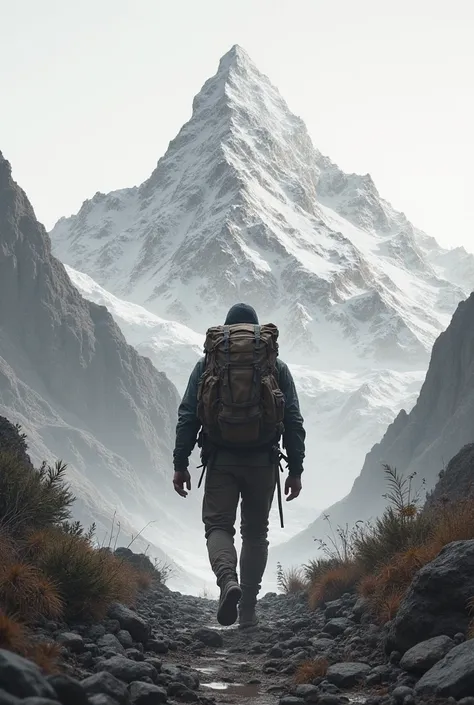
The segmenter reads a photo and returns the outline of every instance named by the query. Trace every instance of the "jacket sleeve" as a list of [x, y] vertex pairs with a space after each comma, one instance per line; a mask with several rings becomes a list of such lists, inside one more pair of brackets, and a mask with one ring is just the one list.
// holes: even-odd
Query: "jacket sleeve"
[[285, 406], [283, 444], [287, 454], [289, 474], [293, 476], [300, 476], [303, 471], [303, 463], [305, 456], [305, 441], [306, 433], [304, 427], [304, 420], [300, 412], [299, 401], [296, 389], [292, 375], [286, 364], [280, 361], [279, 380], [280, 388], [285, 397]]
[[199, 381], [204, 369], [203, 361], [201, 359], [196, 365], [189, 379], [187, 387], [178, 409], [178, 420], [176, 428], [176, 438], [173, 459], [175, 470], [184, 470], [188, 468], [189, 462], [189, 457], [196, 443], [201, 424], [197, 416], [197, 397]]

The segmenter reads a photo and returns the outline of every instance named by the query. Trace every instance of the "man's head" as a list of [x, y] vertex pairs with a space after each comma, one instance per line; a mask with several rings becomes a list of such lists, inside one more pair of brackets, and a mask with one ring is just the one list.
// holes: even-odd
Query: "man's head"
[[225, 320], [225, 325], [242, 324], [254, 324], [258, 326], [259, 322], [256, 310], [251, 306], [243, 303], [239, 303], [232, 306], [229, 311]]

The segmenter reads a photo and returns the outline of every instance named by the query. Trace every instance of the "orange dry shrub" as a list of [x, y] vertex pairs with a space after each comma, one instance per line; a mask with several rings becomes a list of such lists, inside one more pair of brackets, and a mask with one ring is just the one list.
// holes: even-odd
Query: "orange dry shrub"
[[372, 608], [381, 623], [384, 624], [392, 620], [396, 616], [402, 600], [407, 590], [401, 589], [395, 589], [371, 598]]
[[309, 587], [309, 601], [311, 609], [315, 609], [323, 603], [337, 599], [347, 592], [354, 590], [361, 577], [361, 567], [355, 562], [348, 562], [335, 567], [330, 568], [319, 576]]
[[438, 553], [437, 547], [432, 544], [414, 547], [394, 555], [389, 563], [381, 567], [377, 573], [364, 577], [359, 586], [359, 592], [368, 599], [372, 610], [382, 623], [389, 621], [396, 615], [399, 606], [415, 575], [421, 567], [435, 558]]
[[30, 643], [25, 650], [24, 655], [28, 658], [33, 661], [47, 674], [54, 674], [59, 672], [60, 670], [58, 663], [60, 657], [61, 647], [57, 644], [53, 642]]
[[465, 540], [469, 540], [474, 538], [474, 499], [470, 498], [463, 501], [457, 501], [456, 503], [446, 502], [442, 502], [436, 509], [436, 519], [434, 523], [431, 539], [431, 543], [438, 547], [438, 551], [446, 545], [454, 541]]
[[373, 595], [377, 591], [378, 585], [378, 576], [374, 574], [369, 574], [362, 578], [358, 585], [358, 591], [360, 595], [367, 598]]
[[25, 648], [26, 640], [26, 634], [23, 626], [13, 619], [1, 612], [0, 613], [0, 648], [5, 649], [19, 653], [23, 653]]
[[317, 678], [326, 676], [329, 665], [327, 660], [323, 658], [318, 658], [316, 659], [308, 660], [300, 664], [298, 667], [294, 677], [294, 682], [297, 684], [305, 684], [310, 683]]
[[0, 566], [0, 601], [6, 613], [18, 615], [24, 621], [32, 621], [40, 617], [57, 618], [63, 614], [63, 603], [55, 587], [38, 568], [29, 564], [16, 562]]
[[153, 581], [153, 578], [152, 574], [143, 570], [133, 569], [135, 574], [133, 579], [136, 581], [137, 585], [140, 590], [145, 590], [150, 587]]

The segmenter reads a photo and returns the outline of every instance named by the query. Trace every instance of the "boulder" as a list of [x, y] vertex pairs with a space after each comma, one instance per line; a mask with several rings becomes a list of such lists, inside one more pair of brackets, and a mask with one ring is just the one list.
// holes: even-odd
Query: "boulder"
[[469, 623], [467, 604], [474, 594], [474, 540], [452, 542], [444, 547], [436, 559], [423, 567], [415, 576], [394, 620], [391, 622], [385, 645], [387, 654], [395, 650], [403, 653], [421, 641], [444, 635], [453, 637], [460, 632], [465, 633]]
[[418, 682], [415, 688], [417, 695], [430, 695], [440, 697], [452, 697], [457, 700], [470, 696], [474, 693], [474, 640], [469, 640], [451, 649], [444, 658], [431, 668]]
[[103, 693], [100, 693], [89, 696], [89, 701], [90, 705], [116, 705], [117, 701], [110, 697], [110, 696]]
[[81, 653], [84, 649], [84, 640], [82, 636], [76, 633], [72, 632], [64, 632], [59, 634], [56, 640], [60, 645], [68, 649], [74, 653]]
[[87, 678], [81, 682], [81, 686], [89, 696], [90, 700], [92, 696], [99, 695], [107, 696], [120, 705], [128, 705], [130, 701], [129, 693], [125, 684], [120, 680], [110, 673], [105, 671], [101, 671]]
[[138, 642], [146, 643], [151, 634], [151, 627], [146, 621], [135, 612], [121, 603], [114, 603], [109, 607], [108, 614], [109, 619], [116, 620], [118, 621], [121, 630], [128, 631], [134, 640]]
[[[0, 688], [0, 705], [21, 705], [22, 700], [19, 699]], [[0, 419], [1, 422], [1, 416]]]
[[125, 655], [125, 649], [124, 647], [116, 636], [112, 634], [106, 634], [98, 639], [97, 644], [102, 650], [114, 652], [118, 654]]
[[347, 618], [343, 617], [339, 617], [329, 620], [324, 627], [324, 631], [328, 634], [335, 636], [342, 634], [348, 629], [354, 628], [354, 622]]
[[166, 703], [167, 699], [167, 693], [165, 689], [156, 685], [138, 682], [132, 682], [129, 688], [132, 705], [159, 705], [162, 703]]
[[329, 682], [340, 688], [350, 688], [362, 682], [367, 677], [371, 670], [371, 668], [367, 663], [351, 662], [339, 662], [328, 667], [326, 677]]
[[199, 676], [197, 672], [181, 669], [180, 667], [173, 664], [162, 664], [161, 671], [162, 674], [169, 677], [170, 682], [175, 682], [183, 684], [188, 688], [192, 690], [199, 688], [200, 684]]
[[340, 599], [329, 602], [326, 603], [326, 608], [324, 612], [325, 619], [329, 619], [334, 618], [340, 616], [341, 612], [345, 609], [345, 603]]
[[443, 658], [456, 644], [449, 636], [441, 635], [419, 643], [407, 651], [402, 658], [400, 662], [400, 666], [404, 671], [423, 674], [430, 669]]
[[303, 698], [306, 703], [317, 703], [320, 698], [320, 693], [319, 689], [315, 686], [310, 684], [301, 684], [296, 687], [295, 693], [296, 697]]
[[53, 688], [42, 674], [38, 666], [32, 662], [16, 654], [6, 650], [0, 649], [0, 688], [17, 697], [24, 698], [37, 696], [56, 700], [56, 694]]
[[48, 677], [48, 681], [55, 691], [57, 700], [63, 705], [89, 705], [89, 701], [86, 693], [79, 681], [65, 674], [59, 674]]
[[107, 671], [120, 680], [129, 683], [149, 678], [154, 682], [157, 676], [157, 672], [153, 665], [147, 662], [137, 662], [122, 656], [115, 656], [108, 659], [102, 660], [96, 666], [96, 671]]
[[201, 628], [194, 632], [193, 637], [198, 641], [209, 647], [215, 647], [217, 648], [223, 645], [223, 639], [222, 635], [218, 632], [214, 630], [207, 628]]

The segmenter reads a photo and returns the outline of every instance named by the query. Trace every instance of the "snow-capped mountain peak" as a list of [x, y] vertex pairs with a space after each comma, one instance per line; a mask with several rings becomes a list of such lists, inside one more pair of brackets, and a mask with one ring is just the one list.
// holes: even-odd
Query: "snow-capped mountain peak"
[[113, 294], [142, 305], [163, 318], [177, 320], [201, 331], [223, 318], [227, 308], [237, 300], [245, 300], [257, 307], [261, 317], [280, 324], [282, 346], [293, 359], [305, 361], [310, 353], [318, 366], [360, 367], [366, 360], [404, 365], [408, 360], [425, 361], [435, 337], [445, 328], [458, 300], [467, 294], [474, 257], [457, 252], [451, 256], [463, 263], [463, 276], [450, 280], [445, 273], [454, 267], [443, 249], [411, 225], [405, 216], [381, 198], [370, 175], [345, 174], [314, 147], [302, 119], [293, 115], [277, 89], [261, 74], [243, 49], [235, 45], [221, 60], [216, 75], [207, 80], [193, 102], [193, 115], [172, 141], [151, 176], [141, 186], [96, 196], [84, 204], [77, 215], [59, 221], [51, 233], [56, 254], [66, 263], [88, 274]]

